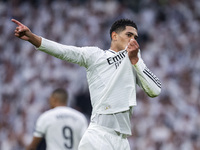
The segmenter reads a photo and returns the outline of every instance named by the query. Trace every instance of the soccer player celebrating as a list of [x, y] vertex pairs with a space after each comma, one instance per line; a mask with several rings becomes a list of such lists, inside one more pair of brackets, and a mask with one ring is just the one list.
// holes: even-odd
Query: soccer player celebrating
[[155, 97], [159, 95], [161, 91], [161, 82], [147, 67], [141, 57], [139, 46], [136, 40], [138, 36], [136, 23], [128, 19], [121, 19], [114, 22], [110, 29], [111, 45], [108, 50], [103, 50], [97, 47], [80, 47], [64, 45], [55, 42], [36, 35], [31, 32], [29, 28], [18, 21], [14, 19], [11, 20], [18, 25], [15, 31], [15, 35], [21, 39], [28, 41], [34, 45], [39, 50], [54, 56], [58, 58], [69, 62], [76, 63], [86, 68], [92, 107], [93, 107], [90, 125], [84, 134], [79, 146], [79, 150], [131, 150], [128, 141], [127, 136], [131, 135], [131, 125], [130, 120], [133, 108], [136, 104], [136, 85], [140, 86], [148, 96]]

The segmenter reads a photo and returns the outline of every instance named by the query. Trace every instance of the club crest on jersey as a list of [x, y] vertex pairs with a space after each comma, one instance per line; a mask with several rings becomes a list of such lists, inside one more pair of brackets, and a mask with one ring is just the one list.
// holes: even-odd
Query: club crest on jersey
[[127, 53], [126, 49], [125, 51], [119, 52], [119, 54], [115, 55], [117, 56], [107, 58], [107, 61], [109, 65], [113, 65], [114, 64], [116, 68], [117, 69], [121, 63], [124, 57], [125, 59], [126, 55], [124, 54], [128, 54]]

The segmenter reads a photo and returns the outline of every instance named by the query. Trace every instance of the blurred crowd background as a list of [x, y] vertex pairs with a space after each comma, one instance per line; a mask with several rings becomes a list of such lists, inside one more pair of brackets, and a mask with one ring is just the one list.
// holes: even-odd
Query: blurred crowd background
[[132, 128], [133, 134], [129, 139], [131, 146], [131, 150], [200, 150], [200, 41], [200, 0], [81, 0], [1, 0], [0, 3], [0, 150], [24, 150], [24, 147], [30, 142], [37, 117], [43, 112], [49, 108], [48, 103], [48, 99], [51, 92], [58, 87], [62, 87], [69, 91], [69, 106], [81, 111], [89, 120], [91, 112], [91, 107], [86, 78], [85, 69], [77, 65], [63, 61], [36, 50], [31, 44], [20, 40], [14, 36], [15, 24], [10, 21], [13, 17], [28, 26], [33, 32], [43, 37], [65, 44], [80, 46], [97, 46], [103, 49], [109, 49], [110, 45], [109, 29], [111, 25], [116, 19], [127, 18], [134, 20], [138, 26], [139, 41], [143, 59], [150, 70], [159, 77], [162, 82], [162, 92], [160, 96], [153, 99], [147, 97], [141, 89], [137, 89], [138, 96], [137, 101], [138, 105], [135, 107], [132, 120]]

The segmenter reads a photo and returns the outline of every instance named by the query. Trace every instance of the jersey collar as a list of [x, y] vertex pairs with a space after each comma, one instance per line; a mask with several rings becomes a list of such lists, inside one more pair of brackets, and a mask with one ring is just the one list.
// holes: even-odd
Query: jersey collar
[[115, 50], [108, 49], [108, 51], [114, 54], [118, 53], [114, 51]]

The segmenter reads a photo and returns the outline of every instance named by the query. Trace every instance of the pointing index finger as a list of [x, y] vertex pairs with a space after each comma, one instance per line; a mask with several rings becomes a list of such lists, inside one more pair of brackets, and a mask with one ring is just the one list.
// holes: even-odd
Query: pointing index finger
[[11, 21], [20, 26], [24, 25], [18, 21], [14, 19], [11, 19]]

